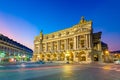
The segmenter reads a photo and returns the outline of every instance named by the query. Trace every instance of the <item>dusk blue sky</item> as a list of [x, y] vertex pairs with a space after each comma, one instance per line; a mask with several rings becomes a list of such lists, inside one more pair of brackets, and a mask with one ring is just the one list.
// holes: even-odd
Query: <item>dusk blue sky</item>
[[34, 45], [33, 41], [35, 36], [39, 35], [39, 34], [42, 29], [44, 34], [45, 34], [53, 32], [67, 28], [71, 27], [76, 24], [79, 23], [81, 16], [84, 16], [86, 20], [92, 20], [93, 22], [93, 28], [94, 32], [102, 31], [102, 41], [108, 44], [109, 48], [109, 50], [120, 50], [120, 0], [0, 0], [0, 33], [1, 33], [13, 39], [18, 42], [27, 46], [33, 49]]

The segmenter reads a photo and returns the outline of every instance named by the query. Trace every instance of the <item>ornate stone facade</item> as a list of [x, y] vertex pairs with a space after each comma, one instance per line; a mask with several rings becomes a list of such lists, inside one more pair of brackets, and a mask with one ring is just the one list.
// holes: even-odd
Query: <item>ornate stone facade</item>
[[67, 62], [82, 62], [86, 63], [94, 61], [93, 60], [92, 58], [93, 54], [91, 53], [95, 52], [93, 50], [93, 42], [92, 38], [93, 36], [92, 25], [92, 21], [88, 21], [84, 20], [84, 17], [82, 17], [79, 23], [70, 28], [69, 28], [55, 32], [49, 34], [45, 34], [45, 36], [41, 31], [39, 35], [35, 37], [34, 44], [34, 52], [32, 60], [35, 61], [43, 60], [46, 61]]

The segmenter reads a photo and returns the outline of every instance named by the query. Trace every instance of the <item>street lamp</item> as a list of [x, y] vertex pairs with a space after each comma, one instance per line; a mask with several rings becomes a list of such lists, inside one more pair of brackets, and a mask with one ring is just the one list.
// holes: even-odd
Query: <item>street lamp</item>
[[105, 52], [106, 55], [109, 55], [109, 51], [107, 49]]

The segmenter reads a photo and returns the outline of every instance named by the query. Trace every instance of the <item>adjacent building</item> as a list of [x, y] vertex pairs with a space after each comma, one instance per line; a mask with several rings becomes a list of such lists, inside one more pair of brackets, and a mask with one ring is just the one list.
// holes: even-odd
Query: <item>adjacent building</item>
[[113, 61], [118, 61], [119, 60], [120, 62], [120, 50], [116, 50], [118, 51], [111, 51], [110, 54], [113, 58]]
[[11, 39], [6, 36], [2, 35], [1, 33], [0, 36], [0, 62], [7, 62], [22, 61], [30, 61], [31, 56], [32, 58], [33, 51], [29, 48]]
[[35, 37], [34, 42], [34, 53], [32, 59], [33, 61], [37, 61], [42, 60], [46, 61], [63, 62], [76, 62], [89, 63], [93, 61], [102, 61], [102, 54], [101, 37], [101, 32], [95, 33], [93, 33], [92, 22], [93, 21], [88, 21], [83, 18], [85, 17], [82, 17], [79, 23], [69, 28], [55, 32], [48, 34], [43, 34], [41, 31], [39, 35]]

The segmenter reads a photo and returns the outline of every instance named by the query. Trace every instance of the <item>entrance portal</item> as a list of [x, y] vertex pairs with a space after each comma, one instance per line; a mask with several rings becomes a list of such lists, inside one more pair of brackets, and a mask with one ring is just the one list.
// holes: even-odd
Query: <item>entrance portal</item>
[[94, 61], [98, 61], [99, 59], [98, 60], [98, 55], [96, 53], [94, 56]]
[[82, 52], [78, 53], [78, 61], [86, 61], [86, 54], [83, 50]]

